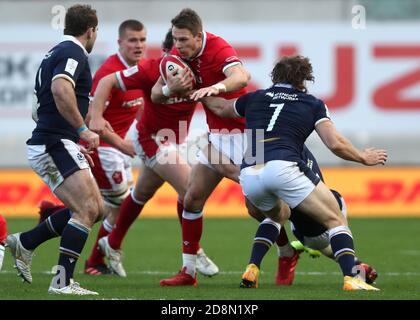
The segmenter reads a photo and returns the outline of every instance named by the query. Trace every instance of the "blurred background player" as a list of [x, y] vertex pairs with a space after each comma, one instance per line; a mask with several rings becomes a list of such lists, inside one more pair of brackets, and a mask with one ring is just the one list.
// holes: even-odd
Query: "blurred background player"
[[[312, 68], [308, 58], [295, 56], [282, 58], [275, 66], [271, 74], [273, 86], [228, 101], [221, 98], [214, 98], [213, 111], [222, 116], [231, 117], [245, 116], [247, 121], [247, 129], [251, 129], [255, 136], [260, 129], [265, 133], [261, 139], [251, 139], [241, 167], [240, 182], [245, 196], [267, 216], [258, 229], [255, 238], [250, 261], [242, 278], [241, 287], [252, 288], [258, 286], [259, 269], [262, 259], [272, 244], [278, 237], [281, 227], [279, 222], [280, 210], [277, 200], [282, 199], [291, 209], [295, 208], [312, 217], [328, 229], [332, 251], [342, 270], [344, 278], [343, 290], [377, 290], [355, 274], [355, 254], [352, 235], [333, 195], [321, 180], [307, 166], [300, 154], [307, 137], [315, 130], [329, 149], [339, 157], [367, 165], [384, 164], [387, 158], [386, 151], [372, 148], [361, 151], [357, 149], [337, 131], [331, 121], [325, 103], [306, 93], [305, 81], [313, 81]], [[263, 158], [256, 154], [260, 149], [264, 151]]]
[[[102, 79], [99, 84], [93, 101], [92, 118], [90, 125], [96, 132], [101, 132], [103, 121], [102, 113], [105, 100], [112, 88], [118, 87], [124, 91], [139, 88], [144, 91], [145, 107], [141, 118], [138, 122], [134, 131], [134, 143], [137, 154], [143, 161], [143, 166], [139, 177], [132, 191], [122, 204], [115, 226], [110, 235], [99, 240], [99, 246], [109, 260], [111, 268], [120, 276], [126, 276], [121, 257], [121, 248], [122, 242], [129, 228], [138, 216], [147, 202], [163, 184], [166, 180], [175, 189], [178, 194], [177, 210], [180, 223], [183, 210], [183, 203], [187, 187], [187, 183], [191, 168], [179, 153], [180, 146], [186, 139], [196, 103], [182, 98], [173, 97], [164, 104], [155, 104], [150, 101], [151, 90], [160, 75], [159, 70], [160, 59], [146, 59], [137, 66], [124, 71], [115, 73]], [[218, 273], [219, 269], [212, 260], [208, 258], [203, 249], [200, 247], [199, 258], [196, 262], [198, 270], [204, 275], [212, 276]], [[164, 45], [164, 51], [172, 49], [172, 43], [167, 36]]]
[[3, 263], [4, 257], [5, 247], [7, 235], [7, 223], [4, 217], [0, 214], [0, 271], [1, 271]]
[[[130, 155], [131, 158], [135, 156], [133, 141], [124, 139], [138, 112], [144, 107], [143, 92], [138, 89], [124, 91], [114, 88], [107, 99], [106, 108], [103, 115], [113, 128], [114, 132], [105, 131], [101, 136], [101, 143], [92, 157], [95, 165], [92, 171], [97, 182], [108, 211], [107, 217], [103, 220], [90, 256], [86, 262], [85, 273], [95, 275], [108, 273], [108, 269], [98, 248], [98, 240], [111, 232], [122, 202], [129, 194], [129, 190], [133, 181]], [[132, 67], [138, 64], [143, 57], [146, 49], [147, 30], [141, 22], [136, 20], [125, 20], [119, 27], [118, 52], [107, 59], [94, 75], [91, 95], [93, 99], [99, 81], [104, 77], [112, 73]]]
[[[12, 234], [7, 237], [7, 244], [14, 258], [20, 276], [28, 283], [32, 283], [31, 266], [33, 250], [45, 241], [61, 235], [57, 273], [50, 285], [48, 292], [52, 294], [87, 295], [95, 295], [99, 293], [82, 288], [78, 283], [73, 281], [73, 275], [76, 263], [84, 246], [92, 226], [104, 213], [103, 201], [96, 183], [90, 171], [91, 159], [88, 153], [99, 145], [99, 136], [87, 128], [84, 121], [89, 105], [89, 93], [92, 83], [92, 78], [87, 57], [92, 50], [97, 36], [98, 22], [96, 11], [88, 5], [74, 5], [68, 9], [65, 18], [64, 36], [62, 41], [46, 54], [36, 74], [35, 93], [38, 100], [33, 109], [33, 118], [37, 125], [27, 143], [27, 152], [30, 165], [56, 195], [68, 208], [49, 217], [35, 228], [27, 232]], [[76, 144], [81, 138], [87, 143], [87, 149]]]
[[[196, 266], [197, 254], [202, 233], [203, 209], [206, 201], [212, 192], [223, 178], [222, 174], [218, 173], [211, 165], [212, 154], [217, 157], [221, 152], [233, 162], [239, 164], [243, 154], [243, 141], [244, 119], [223, 119], [205, 109], [209, 133], [211, 156], [200, 151], [199, 163], [193, 166], [184, 201], [184, 210], [182, 216], [182, 240], [183, 264], [180, 272], [172, 278], [161, 280], [161, 286], [196, 285]], [[245, 93], [249, 78], [249, 74], [242, 65], [234, 49], [224, 39], [203, 30], [202, 21], [196, 12], [190, 9], [184, 9], [171, 21], [174, 47], [171, 53], [179, 56], [186, 61], [192, 69], [197, 80], [198, 90], [192, 95], [192, 99], [196, 100], [205, 95], [221, 95], [227, 98], [237, 97]], [[184, 93], [188, 86], [175, 88], [169, 74], [166, 85], [161, 77], [152, 90], [152, 101], [156, 103], [165, 103], [173, 93]]]

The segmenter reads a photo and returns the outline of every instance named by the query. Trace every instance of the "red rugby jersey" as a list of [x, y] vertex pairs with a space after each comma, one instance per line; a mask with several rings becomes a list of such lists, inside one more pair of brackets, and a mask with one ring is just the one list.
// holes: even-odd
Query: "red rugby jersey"
[[[144, 107], [144, 102], [143, 91], [137, 88], [125, 92], [114, 87], [107, 101], [107, 106], [104, 112], [103, 116], [111, 125], [114, 130], [121, 138], [125, 138], [126, 134], [134, 120], [139, 109]], [[111, 55], [101, 66], [94, 75], [92, 87], [90, 94], [91, 97], [93, 97], [99, 81], [104, 77], [115, 72], [123, 70], [130, 67], [129, 66], [118, 52], [117, 54]], [[105, 142], [101, 141], [99, 146], [110, 146]]]
[[[171, 142], [181, 143], [185, 140], [192, 116], [195, 109], [196, 103], [185, 99], [173, 98], [169, 99], [167, 103], [163, 104], [153, 104], [150, 97], [152, 88], [160, 76], [159, 69], [160, 59], [144, 59], [136, 66], [131, 68], [117, 73], [117, 77], [120, 87], [124, 90], [130, 90], [136, 88], [144, 91], [145, 107], [141, 118], [136, 125], [140, 135], [156, 135], [161, 129], [168, 129], [175, 133], [175, 141]], [[171, 136], [168, 140], [173, 140]]]
[[[201, 88], [210, 86], [226, 79], [224, 72], [227, 68], [241, 63], [234, 48], [222, 38], [208, 32], [204, 32], [203, 43], [201, 50], [192, 60], [186, 60], [195, 73], [197, 80], [197, 87]], [[245, 127], [245, 118], [236, 118], [232, 119], [219, 117], [205, 107], [207, 122], [210, 130], [229, 129], [227, 130], [239, 129], [243, 131]], [[248, 92], [244, 87], [243, 89], [237, 91], [219, 94], [219, 96], [228, 99], [238, 98]], [[171, 54], [181, 56], [175, 47], [171, 50]]]

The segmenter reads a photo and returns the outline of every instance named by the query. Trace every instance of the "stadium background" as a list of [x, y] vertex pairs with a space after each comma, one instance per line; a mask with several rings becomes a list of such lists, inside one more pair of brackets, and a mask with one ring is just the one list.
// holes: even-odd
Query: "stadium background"
[[[316, 81], [309, 90], [324, 99], [329, 107], [337, 127], [359, 147], [378, 146], [389, 150], [389, 160], [386, 167], [369, 169], [340, 160], [329, 152], [315, 136], [310, 138], [309, 146], [325, 169], [327, 183], [342, 191], [348, 202], [350, 215], [420, 216], [420, 148], [418, 140], [420, 133], [420, 43], [418, 39], [420, 1], [303, 1], [232, 1], [96, 1], [92, 3], [98, 12], [100, 24], [98, 39], [90, 59], [93, 72], [105, 58], [116, 50], [117, 27], [123, 19], [136, 18], [144, 22], [148, 29], [149, 57], [160, 55], [160, 43], [169, 27], [169, 21], [182, 7], [191, 6], [202, 16], [206, 30], [221, 35], [233, 44], [252, 75], [252, 87], [263, 87], [270, 84], [268, 75], [276, 59], [281, 55], [299, 52], [310, 57], [314, 66]], [[37, 177], [27, 168], [25, 142], [34, 126], [30, 117], [34, 76], [40, 60], [48, 49], [60, 38], [63, 9], [74, 2], [36, 1], [0, 1], [0, 136], [0, 212], [8, 216], [30, 216], [35, 214], [37, 204], [41, 199], [53, 197]], [[206, 215], [228, 216], [245, 214], [239, 187], [226, 181], [217, 190], [206, 208]], [[173, 216], [172, 203], [177, 197], [170, 187], [165, 186], [146, 208], [144, 216]], [[200, 109], [196, 114], [191, 134], [191, 138], [205, 132], [204, 114]]]

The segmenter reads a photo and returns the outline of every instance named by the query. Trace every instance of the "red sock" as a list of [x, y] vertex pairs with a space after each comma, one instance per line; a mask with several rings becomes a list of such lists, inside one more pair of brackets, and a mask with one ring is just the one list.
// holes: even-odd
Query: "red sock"
[[139, 215], [143, 208], [144, 204], [140, 204], [135, 202], [131, 194], [122, 202], [120, 209], [116, 222], [112, 231], [109, 236], [108, 241], [110, 245], [113, 249], [120, 249], [122, 241], [124, 238], [129, 228]]
[[109, 233], [105, 228], [103, 223], [102, 223], [98, 232], [98, 234], [90, 256], [88, 259], [87, 266], [90, 267], [102, 264], [105, 264], [104, 260], [103, 255], [99, 249], [98, 247], [98, 243], [99, 239], [108, 235], [109, 235]]
[[289, 242], [289, 240], [286, 232], [284, 227], [282, 226], [280, 233], [276, 241], [277, 245], [280, 247], [282, 247], [288, 244]]
[[[199, 247], [199, 242], [201, 238], [203, 226], [203, 220], [202, 213], [186, 213], [187, 217], [183, 216], [182, 223], [183, 252], [187, 254], [197, 254]], [[195, 218], [193, 220], [187, 218]]]
[[7, 224], [5, 219], [0, 213], [0, 244], [4, 244], [6, 242], [7, 234]]

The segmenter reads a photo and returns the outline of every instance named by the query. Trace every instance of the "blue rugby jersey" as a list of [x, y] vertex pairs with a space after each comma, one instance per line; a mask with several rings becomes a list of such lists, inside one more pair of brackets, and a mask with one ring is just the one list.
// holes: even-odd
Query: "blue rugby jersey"
[[[249, 166], [274, 160], [283, 160], [287, 161], [298, 162], [299, 166], [303, 166], [301, 155], [304, 143], [307, 138], [313, 131], [317, 123], [330, 119], [327, 107], [322, 101], [310, 95], [297, 90], [286, 84], [277, 84], [269, 88], [256, 91], [242, 96], [236, 100], [234, 105], [237, 115], [245, 117], [246, 123], [248, 148], [244, 157], [242, 168]], [[263, 151], [263, 157], [259, 152]]]
[[78, 108], [83, 118], [86, 116], [89, 104], [89, 94], [92, 84], [92, 78], [90, 68], [88, 62], [88, 53], [81, 43], [74, 36], [64, 36], [62, 41], [49, 51], [43, 59], [36, 75], [34, 93], [36, 97], [32, 112], [33, 118], [36, 122], [36, 127], [32, 133], [32, 137], [26, 143], [30, 145], [43, 144], [61, 139], [69, 139], [75, 142], [79, 140], [77, 132], [61, 115], [56, 106], [51, 90], [52, 81], [57, 78], [64, 78], [71, 82], [75, 90], [77, 100]]

